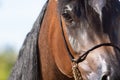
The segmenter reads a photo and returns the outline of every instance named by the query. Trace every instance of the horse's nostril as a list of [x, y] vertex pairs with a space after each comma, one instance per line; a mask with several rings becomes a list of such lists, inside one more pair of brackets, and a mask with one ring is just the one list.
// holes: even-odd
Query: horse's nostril
[[103, 75], [101, 80], [108, 80], [107, 77], [107, 75], [104, 75], [104, 77]]
[[109, 76], [110, 77], [108, 74], [104, 74], [101, 79], [102, 80], [109, 80]]

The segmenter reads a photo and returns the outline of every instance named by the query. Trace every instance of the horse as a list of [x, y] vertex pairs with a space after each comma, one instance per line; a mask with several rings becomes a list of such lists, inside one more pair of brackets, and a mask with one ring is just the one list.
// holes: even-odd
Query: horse
[[33, 26], [32, 30], [28, 33], [19, 53], [18, 59], [17, 60], [12, 70], [9, 80], [119, 80], [120, 78], [120, 44], [120, 35], [119, 37], [120, 31], [120, 1], [118, 0], [48, 0], [44, 6], [41, 12]]

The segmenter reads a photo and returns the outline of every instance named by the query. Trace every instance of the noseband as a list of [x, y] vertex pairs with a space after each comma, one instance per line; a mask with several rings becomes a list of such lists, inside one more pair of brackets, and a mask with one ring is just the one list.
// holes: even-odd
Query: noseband
[[91, 51], [95, 51], [94, 50], [103, 46], [110, 46], [114, 48], [116, 48], [120, 53], [120, 48], [112, 43], [105, 43], [99, 44], [86, 51], [86, 52], [77, 59], [75, 59], [71, 52], [69, 48], [66, 40], [65, 35], [62, 24], [62, 21], [60, 17], [60, 21], [62, 33], [66, 47], [67, 48], [68, 54], [73, 64], [72, 70], [73, 68], [73, 73], [75, 80], [83, 80], [83, 79], [77, 65], [79, 65], [77, 64], [85, 60], [88, 55]]

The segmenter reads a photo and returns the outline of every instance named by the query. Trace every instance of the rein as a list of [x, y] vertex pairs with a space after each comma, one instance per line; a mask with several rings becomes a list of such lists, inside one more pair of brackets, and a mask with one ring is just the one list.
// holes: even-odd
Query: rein
[[86, 51], [86, 52], [77, 59], [75, 59], [71, 52], [69, 48], [66, 40], [65, 35], [62, 24], [62, 21], [60, 17], [60, 21], [61, 29], [64, 40], [68, 53], [69, 56], [72, 63], [73, 63], [72, 67], [73, 73], [75, 80], [83, 80], [81, 73], [78, 68], [78, 63], [79, 63], [85, 60], [88, 55], [91, 51], [95, 51], [94, 50], [103, 46], [110, 46], [114, 48], [116, 48], [120, 53], [120, 48], [112, 43], [105, 43], [99, 44]]

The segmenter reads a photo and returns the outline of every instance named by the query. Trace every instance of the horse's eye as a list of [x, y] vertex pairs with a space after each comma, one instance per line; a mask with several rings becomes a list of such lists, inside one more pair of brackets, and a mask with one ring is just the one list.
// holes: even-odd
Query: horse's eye
[[62, 15], [65, 19], [66, 21], [70, 22], [74, 21], [73, 20], [70, 14], [66, 12], [65, 11]]

